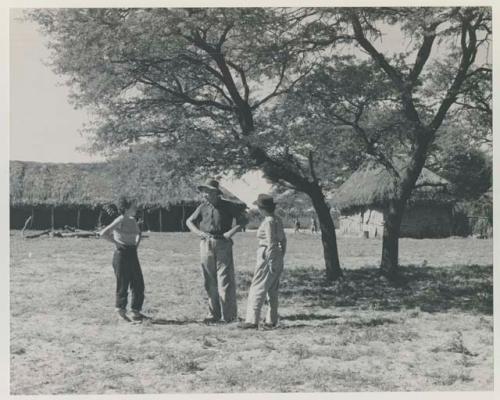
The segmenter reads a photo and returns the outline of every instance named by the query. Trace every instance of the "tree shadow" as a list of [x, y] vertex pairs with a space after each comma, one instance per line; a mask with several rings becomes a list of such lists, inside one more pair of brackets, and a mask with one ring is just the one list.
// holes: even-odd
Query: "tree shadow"
[[[332, 283], [326, 282], [323, 270], [312, 268], [297, 268], [285, 271], [280, 282], [280, 298], [283, 304], [301, 302], [306, 307], [369, 309], [384, 311], [394, 311], [417, 308], [426, 312], [444, 312], [452, 309], [489, 315], [493, 314], [493, 265], [480, 266], [476, 265], [464, 265], [448, 267], [438, 267], [409, 265], [400, 267], [407, 283], [403, 285], [395, 285], [382, 276], [378, 267], [366, 267], [354, 270], [344, 270], [345, 279]], [[242, 291], [247, 291], [252, 278], [251, 273], [242, 274], [238, 277], [239, 287]], [[324, 318], [324, 315], [309, 318]]]

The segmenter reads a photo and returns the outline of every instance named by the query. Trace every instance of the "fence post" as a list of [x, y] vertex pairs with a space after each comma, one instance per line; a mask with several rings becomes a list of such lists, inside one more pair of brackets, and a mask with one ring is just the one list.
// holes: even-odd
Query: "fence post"
[[162, 209], [160, 206], [159, 211], [159, 218], [160, 232], [163, 232], [162, 216]]

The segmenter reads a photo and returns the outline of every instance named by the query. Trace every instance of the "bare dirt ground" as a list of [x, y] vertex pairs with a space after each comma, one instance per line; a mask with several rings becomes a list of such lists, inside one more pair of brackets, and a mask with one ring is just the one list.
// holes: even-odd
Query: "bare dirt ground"
[[[219, 392], [269, 392], [493, 390], [493, 321], [492, 240], [459, 239], [425, 240], [402, 239], [400, 243], [400, 263], [411, 284], [405, 288], [392, 287], [378, 275], [377, 267], [381, 249], [381, 240], [371, 239], [340, 238], [338, 245], [346, 277], [342, 283], [325, 284], [320, 239], [309, 234], [289, 234], [289, 250], [281, 286], [280, 308], [281, 328], [269, 331], [240, 331], [236, 324], [209, 326], [200, 323], [206, 313], [206, 301], [199, 264], [198, 241], [192, 234], [151, 233], [138, 250], [147, 286], [144, 311], [163, 323], [131, 325], [117, 319], [113, 309], [115, 280], [111, 265], [112, 245], [97, 239], [42, 239], [23, 240], [18, 232], [11, 232], [10, 296], [11, 302], [11, 394]], [[236, 235], [234, 249], [237, 274], [239, 315], [244, 316], [247, 294], [253, 270], [256, 245], [255, 232]]]

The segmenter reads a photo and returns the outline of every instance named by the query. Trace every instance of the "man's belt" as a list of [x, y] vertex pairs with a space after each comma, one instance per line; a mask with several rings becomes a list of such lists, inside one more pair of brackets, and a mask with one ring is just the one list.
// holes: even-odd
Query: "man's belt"
[[211, 238], [216, 239], [226, 239], [223, 234], [219, 233], [207, 233]]

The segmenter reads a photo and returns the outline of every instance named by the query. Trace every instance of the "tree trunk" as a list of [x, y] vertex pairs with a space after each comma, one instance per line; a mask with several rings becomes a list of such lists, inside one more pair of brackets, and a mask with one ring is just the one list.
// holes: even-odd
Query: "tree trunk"
[[102, 225], [102, 209], [100, 209], [99, 212], [97, 224], [97, 226], [99, 229]]
[[54, 227], [55, 223], [54, 225], [55, 220], [54, 215], [54, 206], [52, 206], [51, 209], [51, 229], [54, 230]]
[[80, 208], [78, 208], [77, 211], [77, 228], [80, 229], [80, 219], [81, 215]]
[[384, 213], [384, 226], [383, 233], [382, 256], [380, 267], [382, 273], [389, 278], [396, 277], [398, 274], [399, 242], [401, 223], [404, 210], [404, 203], [401, 201], [391, 201]]
[[315, 187], [310, 193], [307, 193], [311, 199], [319, 220], [323, 247], [326, 272], [326, 279], [331, 282], [343, 277], [343, 273], [340, 265], [338, 253], [335, 229], [334, 223], [330, 213], [330, 209], [325, 200], [323, 193], [319, 187]]

